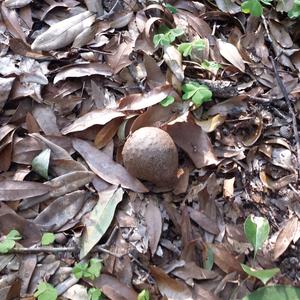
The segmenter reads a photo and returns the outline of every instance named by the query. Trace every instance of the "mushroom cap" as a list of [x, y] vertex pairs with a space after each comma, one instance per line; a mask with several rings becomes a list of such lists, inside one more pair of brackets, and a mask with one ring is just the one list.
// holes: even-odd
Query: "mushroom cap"
[[123, 160], [125, 168], [134, 176], [140, 179], [148, 181], [158, 186], [164, 187], [171, 185], [175, 183], [178, 166], [178, 154], [176, 146], [169, 134], [163, 130], [155, 127], [144, 127], [135, 131], [126, 141], [122, 152]]

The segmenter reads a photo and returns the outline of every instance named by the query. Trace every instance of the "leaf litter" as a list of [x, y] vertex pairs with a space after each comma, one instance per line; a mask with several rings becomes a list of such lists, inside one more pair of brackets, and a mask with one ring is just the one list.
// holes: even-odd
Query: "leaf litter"
[[[274, 299], [282, 294], [297, 295], [300, 278], [299, 172], [300, 144], [298, 135], [299, 109], [299, 76], [300, 64], [298, 33], [300, 11], [297, 1], [223, 1], [157, 1], [73, 0], [53, 1], [5, 0], [0, 5], [0, 156], [0, 242], [4, 242], [12, 230], [17, 230], [21, 236], [7, 253], [0, 256], [1, 299], [31, 299], [35, 293], [40, 298], [38, 285], [65, 299], [89, 299], [89, 288], [99, 289], [109, 300], [138, 299], [148, 291], [153, 299], [265, 299], [265, 295]], [[165, 131], [175, 143], [178, 151], [178, 168], [175, 180], [167, 187], [135, 177], [124, 167], [122, 152], [125, 143], [139, 128], [156, 127]], [[96, 280], [74, 279], [72, 269], [75, 263], [99, 257], [104, 265], [100, 275]], [[53, 234], [53, 244], [44, 246], [41, 242], [43, 233]], [[250, 218], [269, 225], [268, 230], [249, 225]], [[156, 161], [148, 148], [148, 161]], [[149, 136], [145, 136], [148, 147], [153, 146]], [[136, 150], [143, 148], [143, 139]], [[139, 168], [146, 167], [137, 160]]]

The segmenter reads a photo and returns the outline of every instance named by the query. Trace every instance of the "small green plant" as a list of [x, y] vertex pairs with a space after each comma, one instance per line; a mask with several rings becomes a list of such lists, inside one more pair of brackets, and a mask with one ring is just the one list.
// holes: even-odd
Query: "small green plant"
[[137, 300], [150, 300], [150, 295], [149, 291], [144, 289], [144, 290], [141, 291], [138, 295], [138, 296]]
[[56, 300], [58, 296], [57, 291], [52, 285], [46, 282], [40, 282], [35, 293], [34, 292], [34, 297], [35, 297], [39, 300]]
[[93, 288], [91, 288], [88, 290], [89, 300], [97, 300], [101, 299], [102, 295], [102, 293], [100, 289], [92, 287]]
[[72, 271], [74, 275], [77, 279], [84, 278], [88, 278], [92, 280], [100, 276], [101, 271], [102, 267], [102, 263], [100, 259], [94, 258], [92, 259], [90, 259], [89, 263], [78, 263], [74, 266]]
[[272, 0], [245, 0], [241, 5], [241, 9], [243, 13], [250, 14], [254, 16], [259, 17], [263, 15], [263, 5], [261, 4], [267, 5], [271, 5]]
[[270, 227], [267, 219], [266, 219], [262, 217], [257, 217], [253, 215], [249, 215], [244, 223], [244, 229], [245, 235], [247, 239], [252, 245], [254, 249], [254, 258], [255, 258], [257, 251], [262, 248], [263, 244], [267, 239], [270, 231]]
[[294, 0], [293, 6], [292, 8], [288, 13], [288, 15], [291, 19], [298, 18], [300, 17], [300, 0]]
[[44, 247], [45, 246], [49, 245], [53, 243], [55, 239], [55, 235], [54, 234], [50, 232], [47, 232], [42, 235], [41, 243]]
[[202, 85], [196, 82], [190, 82], [188, 83], [183, 85], [182, 88], [183, 94], [182, 99], [185, 100], [191, 100], [194, 104], [196, 107], [200, 107], [204, 102], [208, 102], [210, 101], [212, 97], [212, 93], [209, 88], [205, 85]]
[[250, 267], [246, 265], [242, 264], [241, 265], [241, 266], [245, 273], [246, 273], [250, 276], [254, 277], [262, 281], [264, 285], [275, 275], [279, 272], [280, 272], [280, 269], [278, 268], [266, 269], [257, 270]]
[[165, 46], [169, 45], [173, 42], [174, 42], [176, 38], [184, 34], [184, 30], [181, 28], [176, 28], [172, 29], [168, 27], [165, 25], [161, 25], [159, 28], [159, 33], [154, 35], [153, 40], [154, 46], [156, 47], [161, 46]]
[[167, 96], [167, 97], [163, 99], [160, 103], [163, 107], [167, 107], [172, 104], [174, 103], [175, 99], [173, 96]]
[[13, 230], [10, 231], [6, 237], [1, 243], [0, 241], [0, 253], [2, 254], [7, 253], [12, 249], [13, 249], [15, 245], [15, 241], [22, 239], [22, 238], [19, 232], [18, 231], [13, 229]]
[[196, 51], [200, 51], [204, 49], [205, 49], [205, 41], [202, 39], [195, 39], [194, 41], [190, 42], [182, 43], [178, 46], [178, 50], [184, 57], [191, 56], [193, 49], [198, 50]]
[[167, 9], [173, 14], [175, 14], [177, 11], [176, 7], [175, 7], [172, 5], [168, 3], [163, 3], [163, 6]]
[[207, 70], [216, 75], [218, 71], [221, 67], [221, 65], [213, 61], [204, 60], [201, 64], [201, 66], [202, 68]]

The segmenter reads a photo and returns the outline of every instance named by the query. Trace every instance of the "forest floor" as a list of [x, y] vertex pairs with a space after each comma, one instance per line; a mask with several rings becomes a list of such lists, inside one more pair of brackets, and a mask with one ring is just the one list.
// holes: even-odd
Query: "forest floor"
[[[300, 5], [298, 1], [265, 0], [167, 1], [44, 0], [6, 0], [1, 2], [0, 31], [0, 299], [142, 300], [157, 299], [182, 300], [194, 299], [213, 300], [300, 300], [300, 192], [298, 179], [300, 167], [300, 141], [299, 137]], [[137, 142], [129, 144], [139, 134]]]

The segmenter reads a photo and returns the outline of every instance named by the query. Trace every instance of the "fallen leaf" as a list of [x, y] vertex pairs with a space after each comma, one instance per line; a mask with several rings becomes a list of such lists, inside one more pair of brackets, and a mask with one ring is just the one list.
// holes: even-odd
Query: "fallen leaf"
[[231, 63], [238, 69], [242, 72], [245, 72], [245, 65], [243, 61], [243, 59], [238, 50], [233, 44], [226, 42], [225, 42], [220, 39], [217, 40], [218, 43], [220, 54], [227, 60]]
[[125, 115], [121, 112], [116, 111], [109, 109], [104, 108], [104, 109], [93, 110], [93, 111], [87, 113], [81, 117], [77, 118], [73, 123], [62, 129], [62, 134], [67, 134], [73, 132], [81, 131], [95, 125], [104, 125], [108, 123], [110, 121], [119, 117], [121, 117]]
[[168, 300], [177, 300], [181, 299], [188, 300], [192, 300], [192, 293], [191, 291], [186, 285], [183, 281], [179, 281], [172, 278], [159, 268], [155, 266], [150, 266], [150, 272], [156, 281], [159, 288], [160, 292], [163, 296], [167, 297]]
[[187, 122], [178, 122], [173, 125], [169, 125], [167, 128], [167, 131], [173, 139], [175, 143], [187, 153], [197, 168], [201, 168], [210, 165], [219, 163], [215, 155], [210, 141], [208, 136], [200, 127], [194, 124]]
[[33, 1], [31, 0], [5, 0], [4, 3], [7, 8], [13, 9], [17, 8], [21, 8], [27, 5]]
[[22, 199], [30, 197], [42, 195], [47, 193], [51, 191], [53, 189], [52, 188], [44, 184], [36, 182], [28, 181], [21, 181], [5, 180], [0, 182], [0, 201], [13, 201]]
[[34, 219], [34, 223], [40, 227], [42, 231], [56, 231], [66, 224], [69, 221], [73, 219], [80, 210], [89, 195], [86, 191], [75, 191], [65, 195], [56, 199], [50, 204]]
[[163, 57], [165, 62], [168, 66], [172, 72], [181, 83], [184, 79], [184, 71], [182, 65], [182, 57], [180, 52], [173, 46], [165, 46], [164, 49], [164, 53]]
[[121, 185], [122, 187], [130, 189], [136, 192], [148, 192], [147, 188], [137, 179], [132, 176], [125, 168], [111, 159], [112, 158], [103, 152], [104, 151], [99, 150], [86, 141], [78, 139], [73, 139], [73, 145], [74, 149], [83, 157], [93, 172], [101, 178], [110, 183], [116, 185]]
[[199, 120], [195, 119], [195, 123], [202, 128], [202, 130], [206, 132], [207, 133], [213, 132], [217, 127], [224, 123], [224, 122], [226, 118], [220, 114], [218, 114], [206, 120]]
[[162, 218], [160, 210], [153, 200], [151, 200], [146, 208], [145, 219], [146, 224], [149, 237], [149, 245], [152, 255], [153, 257], [157, 249], [162, 231]]
[[114, 216], [115, 210], [118, 203], [122, 201], [124, 192], [122, 188], [117, 188], [116, 186], [112, 186], [106, 190], [99, 193], [99, 199], [96, 205], [90, 213], [84, 220], [85, 229], [81, 238], [80, 258], [85, 257], [91, 250], [100, 240], [107, 230], [111, 223]]
[[102, 293], [110, 299], [115, 300], [137, 300], [138, 295], [134, 290], [134, 289], [129, 287], [114, 277], [106, 274], [101, 274], [101, 276], [92, 282], [92, 285], [100, 289], [104, 292]]
[[6, 78], [2, 78], [1, 76], [0, 81], [0, 111], [3, 108], [7, 100], [11, 90], [13, 83], [15, 79], [14, 77]]
[[107, 65], [103, 63], [96, 62], [93, 62], [89, 63], [82, 63], [74, 64], [70, 66], [63, 67], [54, 78], [53, 81], [54, 85], [60, 81], [70, 77], [75, 77], [75, 78], [94, 75], [99, 75], [108, 76], [112, 75], [112, 69]]
[[32, 44], [31, 47], [34, 50], [40, 50], [44, 51], [55, 50], [66, 46], [73, 42], [76, 37], [85, 29], [91, 26], [94, 22], [96, 17], [94, 13], [89, 11], [86, 11], [74, 16], [59, 22], [53, 25], [45, 32], [38, 36]]
[[298, 218], [299, 217], [295, 216], [288, 220], [288, 221], [285, 225], [280, 231], [275, 243], [273, 256], [275, 260], [279, 258], [286, 250], [290, 244], [293, 240], [295, 235], [299, 233], [297, 233], [298, 227]]
[[126, 110], [138, 110], [143, 109], [149, 107], [158, 103], [168, 96], [172, 91], [173, 90], [172, 86], [168, 85], [165, 85], [154, 88], [150, 92], [142, 94], [132, 94], [128, 96], [122, 98], [119, 102], [119, 110], [123, 111]]

